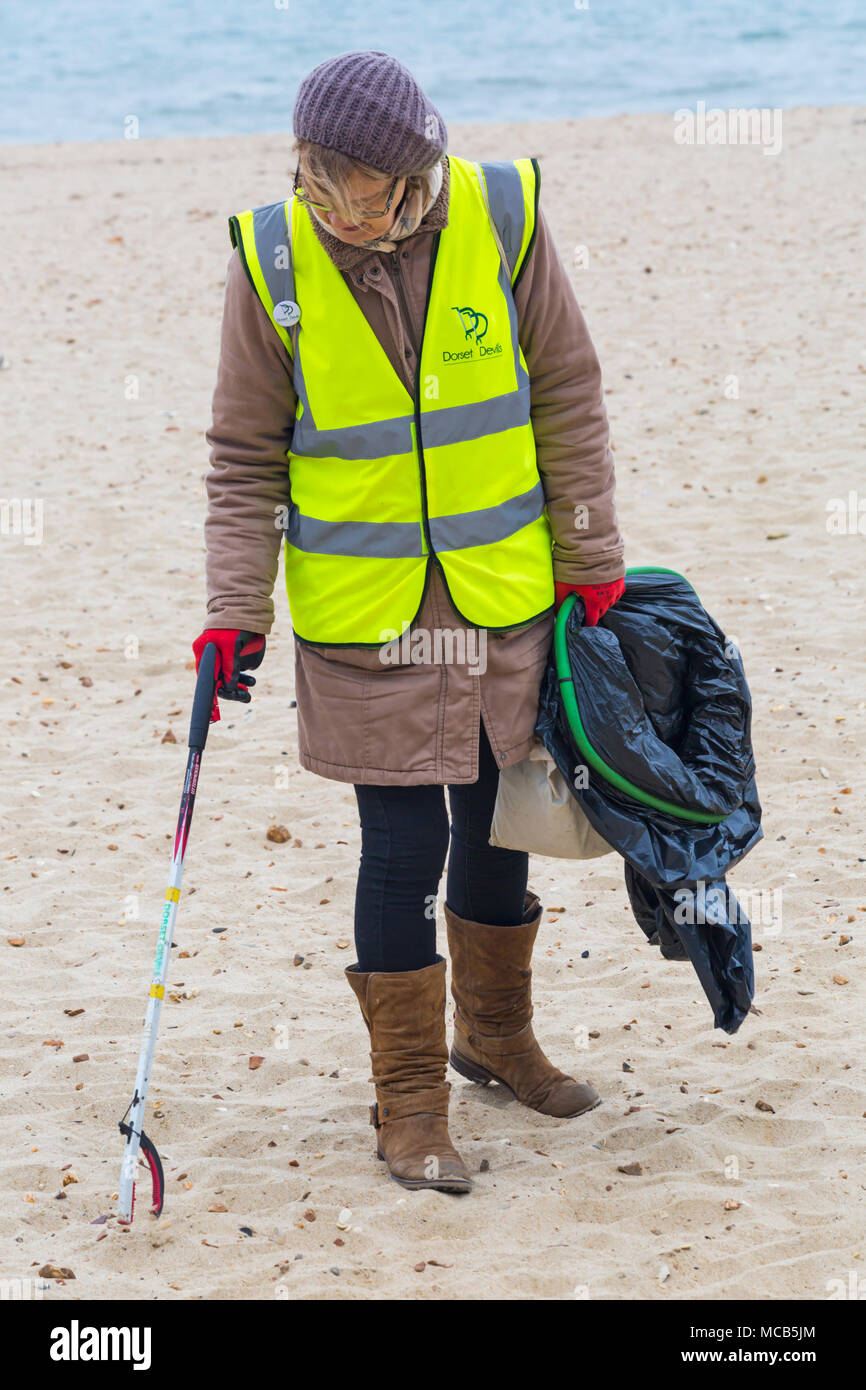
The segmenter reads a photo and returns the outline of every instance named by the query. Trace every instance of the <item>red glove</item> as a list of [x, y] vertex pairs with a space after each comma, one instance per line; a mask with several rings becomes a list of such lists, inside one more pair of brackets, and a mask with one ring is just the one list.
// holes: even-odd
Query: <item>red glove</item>
[[248, 703], [252, 700], [248, 687], [255, 685], [255, 678], [248, 674], [249, 670], [256, 669], [261, 663], [264, 657], [266, 641], [263, 635], [235, 629], [206, 629], [192, 644], [197, 672], [206, 645], [211, 642], [217, 647], [217, 653], [215, 669], [216, 685], [211, 722], [219, 721], [220, 715], [217, 697]]
[[609, 608], [613, 606], [625, 591], [625, 580], [622, 578], [608, 583], [589, 585], [572, 585], [555, 582], [555, 606], [557, 610], [568, 594], [573, 593], [583, 599], [585, 608], [585, 626], [594, 626]]

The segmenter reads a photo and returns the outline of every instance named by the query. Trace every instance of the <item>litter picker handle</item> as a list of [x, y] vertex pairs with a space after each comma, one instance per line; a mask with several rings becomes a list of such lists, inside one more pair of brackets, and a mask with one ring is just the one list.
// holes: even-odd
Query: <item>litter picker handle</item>
[[217, 648], [213, 643], [207, 643], [200, 660], [190, 720], [189, 751], [168, 882], [162, 914], [132, 1101], [119, 1125], [125, 1143], [118, 1194], [119, 1222], [126, 1226], [132, 1221], [137, 1163], [140, 1150], [144, 1153], [151, 1171], [154, 1214], [159, 1215], [163, 1206], [165, 1183], [163, 1170], [156, 1147], [144, 1132], [143, 1124], [158, 1029], [171, 953], [175, 918], [179, 902], [186, 848], [190, 830], [203, 751], [213, 710]]
[[212, 714], [215, 689], [215, 672], [217, 649], [214, 643], [208, 643], [205, 647], [200, 661], [191, 714], [188, 742], [190, 748], [203, 750], [205, 746]]

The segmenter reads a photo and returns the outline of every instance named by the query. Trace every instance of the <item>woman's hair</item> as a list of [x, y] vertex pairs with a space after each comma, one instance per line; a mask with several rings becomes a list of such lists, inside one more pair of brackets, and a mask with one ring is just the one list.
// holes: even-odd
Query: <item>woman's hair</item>
[[[345, 154], [304, 138], [295, 138], [293, 149], [300, 162], [300, 185], [308, 195], [325, 204], [348, 222], [363, 221], [363, 205], [351, 199], [348, 191], [352, 174], [360, 172], [373, 179], [393, 179], [394, 175], [373, 168]], [[406, 175], [407, 191], [423, 186], [425, 174]], [[311, 187], [306, 188], [305, 179]]]

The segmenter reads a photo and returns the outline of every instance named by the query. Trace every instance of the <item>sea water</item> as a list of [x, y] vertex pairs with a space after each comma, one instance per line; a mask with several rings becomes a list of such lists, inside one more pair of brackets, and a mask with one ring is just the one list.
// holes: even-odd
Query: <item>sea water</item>
[[133, 130], [137, 137], [288, 131], [296, 85], [312, 66], [335, 53], [356, 48], [378, 48], [393, 53], [410, 66], [449, 122], [544, 119], [683, 109], [703, 100], [709, 108], [778, 107], [863, 102], [866, 65], [866, 0], [499, 0], [185, 0], [46, 0], [4, 0], [0, 12], [0, 141], [14, 143], [119, 138]]

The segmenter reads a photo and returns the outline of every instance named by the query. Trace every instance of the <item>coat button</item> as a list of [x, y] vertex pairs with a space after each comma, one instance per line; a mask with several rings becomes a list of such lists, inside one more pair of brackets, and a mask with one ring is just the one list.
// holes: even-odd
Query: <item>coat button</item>
[[406, 260], [407, 259], [409, 258], [409, 254], [408, 250], [403, 250], [402, 255], [402, 259]]
[[382, 1112], [383, 1116], [388, 1116], [389, 1114], [389, 1108], [385, 1107]]

